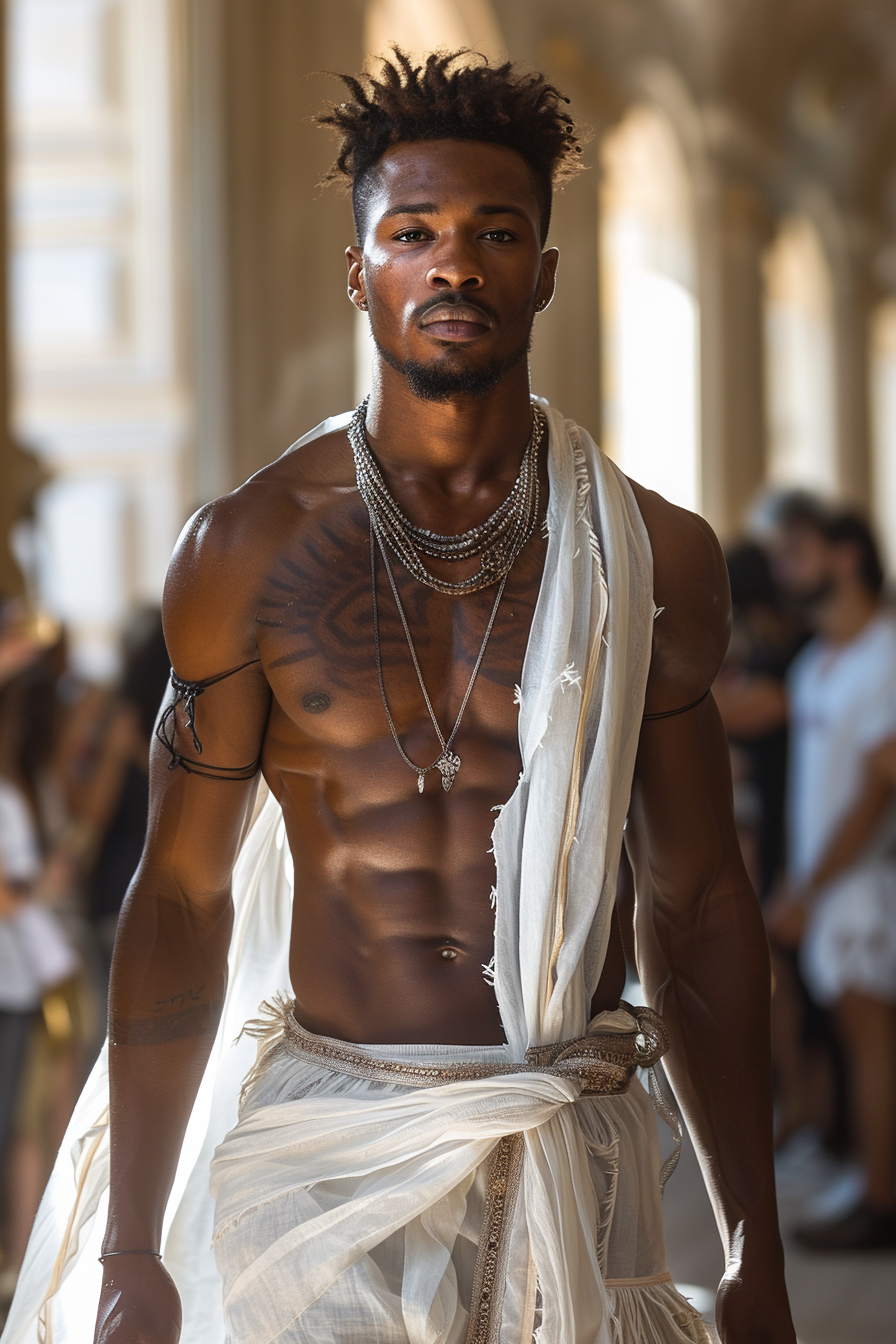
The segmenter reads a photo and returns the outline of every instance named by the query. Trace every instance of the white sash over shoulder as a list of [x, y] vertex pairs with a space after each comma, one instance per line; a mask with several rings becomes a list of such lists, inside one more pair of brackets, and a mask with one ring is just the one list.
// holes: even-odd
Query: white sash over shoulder
[[[518, 693], [522, 771], [517, 787], [497, 818], [492, 839], [497, 870], [494, 984], [511, 1059], [523, 1067], [509, 1076], [467, 1080], [360, 1103], [351, 1121], [341, 1098], [339, 1132], [333, 1132], [331, 1098], [301, 1102], [308, 1158], [325, 1179], [367, 1163], [377, 1195], [315, 1230], [294, 1228], [294, 1242], [308, 1244], [302, 1293], [320, 1296], [357, 1254], [455, 1188], [481, 1162], [496, 1159], [503, 1136], [523, 1133], [521, 1182], [505, 1245], [504, 1300], [494, 1339], [519, 1344], [537, 1279], [543, 1305], [539, 1344], [612, 1344], [614, 1335], [595, 1244], [596, 1210], [582, 1175], [588, 1160], [572, 1106], [583, 1090], [577, 1076], [525, 1070], [533, 1049], [583, 1037], [607, 947], [624, 820], [628, 809], [651, 647], [654, 609], [650, 544], [630, 486], [584, 431], [544, 404], [549, 426], [548, 552]], [[217, 1233], [240, 1216], [240, 1182], [228, 1185], [227, 1171], [239, 1158], [239, 1143], [221, 1142], [236, 1123], [240, 1083], [253, 1062], [253, 1043], [234, 1040], [262, 1001], [287, 988], [292, 872], [279, 807], [268, 797], [241, 852], [234, 877], [235, 922], [228, 993], [220, 1028], [189, 1126], [165, 1223], [164, 1259], [184, 1298], [184, 1344], [221, 1344], [220, 1283], [212, 1252], [214, 1209], [208, 1190], [210, 1164], [219, 1144], [214, 1180], [221, 1189]], [[99, 1254], [108, 1194], [107, 1063], [104, 1049], [76, 1108], [37, 1219], [2, 1344], [89, 1344], [100, 1286]], [[305, 441], [348, 423], [346, 415], [323, 423]], [[249, 1118], [264, 1146], [264, 1110]], [[237, 1291], [251, 1291], [252, 1273]]]

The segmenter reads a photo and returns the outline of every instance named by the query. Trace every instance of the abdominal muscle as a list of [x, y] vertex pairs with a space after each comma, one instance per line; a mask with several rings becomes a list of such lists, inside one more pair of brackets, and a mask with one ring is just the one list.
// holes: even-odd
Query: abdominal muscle
[[[403, 776], [386, 757], [380, 803], [355, 806], [344, 781], [300, 778], [276, 780], [275, 791], [283, 806], [296, 877], [290, 962], [297, 1018], [309, 1031], [343, 1040], [371, 1044], [421, 1043], [494, 1044], [505, 1041], [494, 990], [483, 973], [494, 951], [494, 915], [489, 898], [496, 874], [490, 852], [495, 784], [472, 767], [465, 784], [462, 771], [449, 795], [442, 791], [437, 773], [428, 774], [422, 796], [405, 765]], [[625, 965], [616, 921], [591, 1013], [617, 1007], [625, 979]]]

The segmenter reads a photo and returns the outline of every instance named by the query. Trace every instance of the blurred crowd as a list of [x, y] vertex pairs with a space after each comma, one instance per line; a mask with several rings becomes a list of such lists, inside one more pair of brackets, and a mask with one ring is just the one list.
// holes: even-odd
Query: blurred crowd
[[[727, 553], [735, 621], [729, 651], [714, 691], [730, 742], [736, 815], [744, 857], [766, 916], [773, 963], [773, 1049], [778, 1147], [823, 1157], [838, 1195], [796, 1234], [815, 1251], [896, 1247], [896, 610], [887, 594], [875, 540], [862, 518], [800, 492], [770, 498], [755, 512], [753, 538]], [[64, 633], [9, 600], [0, 604], [0, 1164], [0, 1310], [11, 1295], [33, 1217], [74, 1102], [103, 1040], [111, 956], [119, 910], [140, 855], [147, 821], [149, 744], [169, 670], [158, 610], [140, 612], [123, 640], [122, 677], [113, 690], [82, 683], [68, 669]]]
[[37, 620], [17, 601], [0, 602], [0, 1168], [0, 1311], [10, 1299], [37, 1207], [76, 1098], [104, 1038], [109, 969], [119, 910], [143, 844], [147, 815], [149, 743], [169, 671], [158, 610], [140, 611], [123, 639], [123, 673], [116, 688], [102, 688], [79, 681], [69, 670], [64, 633], [46, 618]]
[[896, 1248], [896, 609], [887, 593], [876, 541], [862, 516], [799, 492], [768, 498], [754, 515], [755, 539], [731, 549], [728, 558], [734, 617], [729, 653], [714, 690], [730, 742], [736, 815], [744, 857], [765, 912], [774, 978], [772, 1018], [778, 1148], [786, 1171], [788, 1154], [826, 1164], [829, 1188], [795, 1236], [808, 1249], [839, 1251]]

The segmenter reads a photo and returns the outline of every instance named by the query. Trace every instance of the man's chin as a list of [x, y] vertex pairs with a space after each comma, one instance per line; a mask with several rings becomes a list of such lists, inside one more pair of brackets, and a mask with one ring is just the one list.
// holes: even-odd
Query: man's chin
[[440, 357], [427, 362], [398, 359], [377, 341], [377, 348], [385, 363], [404, 376], [412, 393], [421, 400], [432, 402], [445, 402], [459, 396], [482, 397], [493, 391], [506, 373], [527, 356], [528, 345], [508, 360], [491, 362], [476, 367], [463, 349], [452, 346]]

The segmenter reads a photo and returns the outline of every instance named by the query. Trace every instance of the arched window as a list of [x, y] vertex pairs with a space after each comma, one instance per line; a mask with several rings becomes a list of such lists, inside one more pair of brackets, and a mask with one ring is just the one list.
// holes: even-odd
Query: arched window
[[699, 312], [695, 292], [695, 256], [691, 183], [681, 148], [666, 117], [648, 106], [637, 106], [602, 144], [601, 227], [601, 279], [604, 337], [604, 446], [626, 473], [683, 507], [699, 509]]
[[832, 309], [832, 284], [828, 263], [815, 225], [803, 215], [788, 215], [782, 222], [764, 261], [766, 346], [766, 374], [769, 447], [769, 480], [774, 486], [800, 486], [826, 494], [835, 493], [838, 484], [835, 445], [834, 360]]

